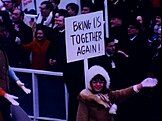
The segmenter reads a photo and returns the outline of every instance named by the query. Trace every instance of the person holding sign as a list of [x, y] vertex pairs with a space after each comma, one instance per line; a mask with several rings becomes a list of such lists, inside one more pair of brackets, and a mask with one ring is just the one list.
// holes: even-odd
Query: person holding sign
[[139, 92], [144, 88], [152, 88], [156, 86], [158, 82], [156, 78], [148, 78], [144, 79], [141, 83], [135, 85], [124, 89], [113, 91], [112, 92], [109, 88], [110, 84], [110, 79], [108, 74], [104, 68], [100, 66], [96, 65], [94, 66], [93, 66], [87, 71], [86, 84], [86, 89], [84, 89], [80, 92], [79, 97], [79, 103], [76, 121], [112, 121], [113, 119], [113, 115], [115, 115], [117, 110], [117, 106], [115, 103], [122, 101], [122, 100], [127, 98], [134, 94]]

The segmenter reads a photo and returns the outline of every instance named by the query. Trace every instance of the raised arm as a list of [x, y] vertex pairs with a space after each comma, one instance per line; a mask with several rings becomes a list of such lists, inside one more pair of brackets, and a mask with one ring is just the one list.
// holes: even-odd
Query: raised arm
[[147, 78], [145, 79], [140, 83], [130, 87], [124, 89], [113, 91], [111, 93], [112, 96], [115, 101], [119, 101], [124, 99], [136, 93], [140, 92], [141, 89], [146, 88], [152, 88], [156, 86], [158, 82], [156, 78]]
[[27, 94], [30, 94], [31, 92], [31, 90], [25, 87], [24, 83], [22, 83], [18, 77], [16, 75], [12, 68], [9, 66], [9, 75], [12, 79], [16, 81], [17, 85]]

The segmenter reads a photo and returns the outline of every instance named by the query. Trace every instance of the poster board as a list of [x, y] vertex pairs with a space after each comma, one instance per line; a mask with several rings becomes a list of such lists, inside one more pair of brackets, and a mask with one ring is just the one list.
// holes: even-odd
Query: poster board
[[80, 15], [72, 17], [65, 18], [65, 30], [66, 42], [66, 47], [67, 63], [86, 59], [103, 55], [105, 54], [104, 31], [103, 12], [104, 11], [99, 11], [97, 12], [96, 12], [85, 14]]

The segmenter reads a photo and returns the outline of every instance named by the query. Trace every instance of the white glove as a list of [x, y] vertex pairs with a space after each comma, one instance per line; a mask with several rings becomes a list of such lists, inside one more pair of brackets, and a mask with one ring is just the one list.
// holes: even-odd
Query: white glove
[[24, 86], [21, 86], [22, 90], [27, 94], [30, 94], [31, 92], [32, 91]]
[[111, 114], [116, 114], [117, 109], [117, 105], [115, 103], [110, 107], [109, 112]]
[[18, 99], [19, 98], [13, 95], [11, 95], [7, 93], [3, 96], [6, 98], [6, 99], [14, 105], [18, 106], [20, 104], [14, 99]]
[[18, 81], [16, 81], [16, 82], [19, 87], [24, 86], [24, 82], [23, 84], [20, 80]]
[[153, 78], [148, 78], [144, 79], [141, 83], [143, 88], [144, 87], [152, 87], [156, 86], [158, 82], [157, 79]]

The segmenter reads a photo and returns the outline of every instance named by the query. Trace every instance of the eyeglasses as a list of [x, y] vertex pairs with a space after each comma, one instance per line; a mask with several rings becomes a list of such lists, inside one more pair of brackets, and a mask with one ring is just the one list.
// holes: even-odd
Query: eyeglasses
[[105, 81], [99, 80], [93, 80], [92, 83], [105, 83]]

